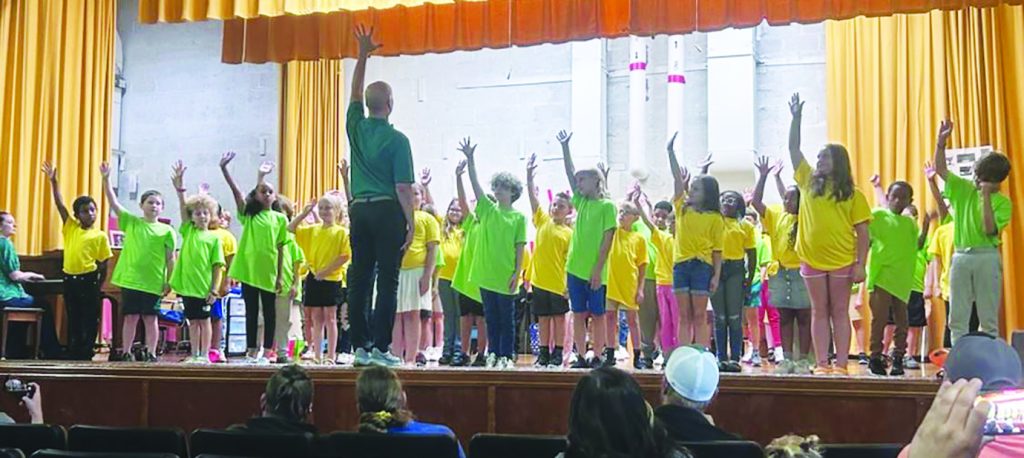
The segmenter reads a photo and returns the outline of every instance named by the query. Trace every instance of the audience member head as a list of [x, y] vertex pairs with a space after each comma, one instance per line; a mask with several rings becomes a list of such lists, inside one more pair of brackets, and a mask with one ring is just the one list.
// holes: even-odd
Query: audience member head
[[719, 213], [721, 208], [719, 185], [717, 179], [709, 175], [698, 175], [692, 179], [686, 201], [687, 205], [695, 208], [700, 212], [712, 212]]
[[720, 199], [721, 213], [724, 217], [736, 219], [742, 219], [745, 215], [745, 202], [741, 193], [730, 190], [720, 193]]
[[380, 118], [387, 118], [393, 112], [393, 103], [392, 88], [386, 83], [382, 81], [377, 81], [367, 86], [364, 96], [366, 105], [371, 117]]
[[803, 437], [791, 434], [775, 439], [765, 448], [766, 458], [821, 458], [822, 454], [818, 447], [819, 443], [819, 438], [814, 435]]
[[657, 227], [661, 230], [666, 230], [668, 227], [668, 218], [673, 212], [673, 207], [671, 203], [667, 201], [660, 201], [655, 204], [652, 214], [652, 220], [656, 227]]
[[645, 401], [640, 387], [630, 375], [618, 369], [605, 367], [593, 370], [578, 381], [572, 397], [569, 415], [567, 458], [630, 457], [641, 458], [653, 458], [679, 455], [683, 453], [668, 439], [664, 430], [655, 419], [650, 405]]
[[255, 188], [250, 191], [246, 197], [243, 212], [246, 216], [254, 216], [265, 210], [281, 211], [281, 207], [278, 201], [279, 197], [271, 184], [263, 182], [258, 184]]
[[513, 175], [507, 172], [499, 172], [492, 177], [491, 184], [491, 189], [499, 204], [503, 206], [509, 206], [520, 198], [523, 190], [523, 186], [520, 180]]
[[211, 221], [215, 219], [214, 215], [218, 206], [216, 201], [212, 197], [207, 194], [196, 194], [188, 198], [185, 202], [185, 212], [189, 220], [198, 228], [208, 229]]
[[451, 227], [458, 227], [462, 223], [464, 216], [460, 205], [457, 199], [452, 199], [447, 209], [446, 218], [447, 221], [446, 228]]
[[1014, 349], [1003, 340], [984, 333], [972, 333], [958, 339], [948, 355], [943, 366], [945, 371], [945, 378], [952, 383], [961, 380], [978, 379], [982, 381], [981, 392], [990, 392], [1022, 387], [1022, 366], [1020, 358]]
[[888, 202], [888, 207], [891, 212], [898, 215], [902, 215], [904, 211], [910, 206], [913, 200], [913, 188], [907, 181], [895, 181], [889, 185], [886, 195]]
[[823, 196], [826, 192], [831, 191], [830, 196], [834, 201], [845, 201], [853, 196], [854, 186], [851, 169], [849, 154], [843, 145], [832, 143], [824, 146], [818, 154], [815, 169], [813, 173], [811, 189], [815, 196]]
[[619, 204], [618, 215], [618, 221], [619, 227], [625, 230], [631, 230], [633, 226], [640, 217], [640, 209], [633, 203], [628, 201], [624, 201]]
[[144, 218], [151, 221], [156, 220], [158, 216], [162, 213], [164, 206], [164, 202], [162, 194], [155, 190], [148, 190], [143, 193], [139, 201], [140, 208], [142, 209]]
[[16, 232], [16, 223], [13, 215], [8, 212], [4, 211], [0, 211], [0, 234], [4, 237], [9, 237], [13, 236]]
[[559, 224], [567, 224], [566, 218], [573, 212], [572, 196], [565, 192], [559, 192], [555, 194], [549, 209], [549, 213], [554, 221]]
[[279, 370], [268, 380], [265, 391], [261, 398], [261, 404], [264, 416], [277, 417], [299, 422], [306, 422], [308, 417], [312, 410], [313, 394], [313, 383], [311, 379], [303, 368], [294, 364], [283, 367]]
[[593, 199], [605, 198], [607, 195], [607, 183], [605, 177], [601, 171], [595, 168], [577, 170], [574, 177], [575, 181], [575, 190], [585, 197]]
[[97, 205], [94, 199], [90, 196], [83, 195], [78, 197], [73, 201], [72, 208], [74, 216], [79, 222], [81, 226], [86, 229], [90, 228], [95, 224], [97, 216]]
[[998, 152], [993, 152], [982, 157], [975, 163], [974, 170], [974, 178], [977, 185], [984, 183], [989, 183], [997, 185], [1006, 179], [1011, 169], [1011, 165], [1006, 155]]
[[403, 426], [412, 419], [412, 414], [406, 407], [406, 395], [397, 374], [389, 368], [383, 367], [370, 367], [362, 371], [356, 381], [356, 389], [357, 405], [360, 415], [359, 432], [386, 434], [389, 427]]
[[338, 194], [328, 193], [319, 198], [317, 205], [317, 212], [320, 219], [326, 226], [341, 224], [345, 211], [345, 205], [343, 200]]
[[684, 406], [703, 412], [716, 395], [719, 381], [719, 373], [718, 362], [714, 355], [703, 349], [692, 346], [683, 346], [674, 350], [665, 365], [662, 390], [663, 403]]

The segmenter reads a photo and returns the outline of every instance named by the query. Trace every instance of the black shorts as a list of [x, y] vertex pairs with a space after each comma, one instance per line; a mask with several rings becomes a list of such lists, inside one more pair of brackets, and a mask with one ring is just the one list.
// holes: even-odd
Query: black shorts
[[326, 307], [337, 306], [343, 302], [342, 286], [340, 281], [317, 280], [311, 273], [305, 279], [303, 295], [304, 303], [305, 307]]
[[196, 320], [209, 319], [211, 316], [211, 304], [208, 304], [205, 298], [198, 298], [182, 296], [185, 312], [185, 318], [192, 320]]
[[[908, 303], [908, 319], [909, 327], [924, 327], [928, 326], [925, 307], [925, 300], [922, 292], [912, 291]], [[892, 309], [889, 313], [888, 325], [895, 325]]]
[[433, 314], [432, 310], [419, 310], [421, 320], [427, 320], [431, 319]]
[[567, 299], [561, 295], [545, 290], [536, 287], [533, 291], [533, 300], [532, 305], [534, 314], [539, 317], [543, 317], [563, 315], [569, 311], [569, 304]]
[[161, 296], [155, 294], [131, 289], [122, 288], [121, 293], [122, 315], [129, 315], [136, 314], [141, 315], [157, 315], [160, 307]]
[[476, 316], [480, 317], [484, 316], [483, 307], [482, 303], [474, 300], [466, 295], [459, 293], [460, 316]]

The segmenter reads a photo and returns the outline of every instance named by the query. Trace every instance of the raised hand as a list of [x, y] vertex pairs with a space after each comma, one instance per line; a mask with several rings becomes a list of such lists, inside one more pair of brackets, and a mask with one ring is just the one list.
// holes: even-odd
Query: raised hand
[[474, 157], [475, 150], [477, 145], [471, 143], [470, 137], [465, 137], [460, 143], [458, 150], [463, 153], [466, 157], [468, 161], [472, 161]]
[[260, 164], [258, 170], [259, 174], [264, 175], [268, 175], [274, 170], [275, 164], [273, 161], [265, 161]]
[[936, 178], [936, 171], [933, 163], [929, 161], [925, 161], [924, 171], [925, 175], [928, 180], [932, 180]]
[[748, 187], [743, 190], [742, 196], [744, 200], [744, 204], [747, 205], [751, 204], [753, 201], [753, 195], [754, 189]]
[[43, 162], [41, 170], [47, 177], [51, 182], [57, 182], [57, 169], [48, 161]]
[[313, 198], [307, 202], [307, 203], [303, 210], [303, 214], [308, 214], [312, 212], [317, 203], [317, 199]]
[[209, 184], [204, 182], [200, 184], [198, 190], [199, 190], [199, 194], [204, 195], [209, 195], [210, 188]]
[[573, 133], [565, 131], [566, 130], [562, 130], [558, 132], [556, 137], [557, 141], [564, 147], [568, 145], [572, 137]]
[[691, 178], [691, 174], [685, 166], [680, 166], [680, 175], [682, 184], [684, 189], [689, 189], [689, 186]]
[[373, 36], [374, 28], [370, 27], [368, 31], [365, 25], [360, 24], [356, 26], [354, 31], [358, 44], [359, 53], [363, 56], [367, 56], [380, 47], [380, 44], [374, 43]]
[[184, 192], [183, 177], [185, 172], [187, 168], [183, 164], [181, 160], [175, 162], [172, 166], [172, 183], [176, 190], [180, 192]]
[[111, 170], [110, 166], [108, 162], [102, 162], [99, 167], [99, 170], [103, 178], [109, 178], [109, 177]]
[[532, 180], [536, 175], [537, 164], [536, 163], [536, 153], [530, 155], [527, 164], [527, 174], [528, 178]]
[[953, 122], [947, 119], [941, 122], [939, 128], [937, 139], [937, 143], [945, 145], [947, 140], [951, 136], [953, 127]]
[[674, 151], [674, 143], [678, 135], [678, 132], [675, 132], [672, 137], [671, 137], [667, 143], [667, 150], [671, 152]]
[[794, 118], [802, 116], [802, 110], [805, 102], [801, 101], [799, 93], [794, 93], [789, 103], [789, 107], [791, 114]]
[[781, 159], [776, 159], [772, 165], [770, 171], [775, 177], [779, 176], [784, 168], [784, 161]]
[[758, 156], [755, 161], [754, 165], [759, 174], [759, 176], [764, 177], [768, 175], [775, 167], [769, 164], [769, 160], [767, 156]]
[[337, 165], [337, 170], [340, 176], [348, 178], [349, 174], [349, 164], [346, 159], [342, 158]]
[[420, 179], [420, 184], [424, 187], [428, 187], [432, 180], [431, 171], [429, 167], [424, 167], [421, 172]]
[[698, 164], [699, 169], [705, 174], [709, 170], [710, 166], [714, 164], [712, 153], [708, 152], [704, 159]]
[[455, 172], [457, 177], [461, 177], [465, 172], [467, 167], [468, 161], [464, 159], [460, 160], [456, 167]]
[[876, 188], [880, 188], [881, 186], [881, 179], [879, 175], [878, 174], [874, 174], [870, 179], [871, 184]]
[[606, 166], [603, 162], [598, 162], [596, 166], [597, 168], [603, 176], [605, 180], [606, 183], [610, 172], [610, 168]]
[[219, 162], [219, 167], [223, 169], [236, 157], [236, 153], [230, 151], [223, 154]]

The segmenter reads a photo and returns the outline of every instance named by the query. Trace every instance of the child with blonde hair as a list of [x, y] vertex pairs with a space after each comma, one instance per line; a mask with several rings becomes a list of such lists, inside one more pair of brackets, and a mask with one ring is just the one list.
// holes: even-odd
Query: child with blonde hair
[[[625, 311], [627, 324], [634, 351], [634, 368], [639, 370], [651, 368], [653, 364], [653, 355], [641, 355], [641, 333], [638, 321], [639, 306], [644, 300], [644, 283], [648, 259], [647, 244], [643, 237], [632, 229], [640, 217], [639, 204], [627, 201], [619, 204], [618, 219], [618, 226], [615, 232], [609, 256], [608, 293], [608, 310], [616, 315], [620, 309]], [[619, 327], [618, 319], [607, 322], [609, 335], [618, 335]], [[629, 197], [638, 201], [639, 191], [634, 191]], [[606, 361], [606, 365], [614, 365], [614, 358]]]
[[210, 222], [214, 217], [217, 207], [216, 201], [207, 194], [198, 194], [186, 198], [183, 180], [186, 167], [179, 160], [173, 167], [172, 183], [177, 193], [182, 220], [180, 230], [182, 237], [182, 244], [177, 266], [171, 278], [171, 286], [181, 298], [185, 308], [185, 316], [188, 321], [192, 345], [192, 356], [185, 361], [191, 363], [204, 363], [209, 361], [212, 334], [210, 318], [212, 305], [217, 299], [225, 266], [225, 261], [220, 238], [209, 229]]
[[440, 240], [440, 229], [437, 220], [430, 214], [420, 209], [423, 201], [424, 189], [420, 183], [413, 183], [414, 238], [404, 253], [399, 274], [397, 311], [392, 338], [394, 355], [406, 362], [414, 362], [418, 365], [426, 365], [426, 356], [420, 349], [423, 320], [429, 322], [432, 309], [432, 293], [433, 275], [437, 258], [437, 250]]
[[[295, 235], [295, 239], [306, 258], [308, 267], [303, 290], [304, 305], [312, 321], [312, 331], [308, 337], [312, 346], [315, 361], [320, 364], [333, 365], [335, 361], [338, 336], [337, 309], [343, 301], [343, 267], [351, 257], [351, 250], [349, 240], [349, 232], [342, 222], [345, 210], [342, 198], [338, 195], [328, 193], [316, 200], [310, 200], [301, 213], [291, 220], [287, 229]], [[320, 224], [300, 225], [316, 208]], [[327, 338], [327, 353], [325, 359], [323, 353], [323, 344], [325, 329]]]
[[[208, 356], [211, 363], [226, 363], [227, 359], [221, 350], [221, 341], [223, 337], [222, 320], [224, 316], [224, 306], [229, 289], [230, 281], [226, 275], [222, 275], [221, 283], [218, 289], [218, 298], [211, 307], [211, 348]], [[220, 239], [225, 262], [225, 271], [230, 268], [231, 263], [237, 251], [237, 240], [230, 230], [231, 215], [218, 204], [216, 217], [210, 219], [209, 230]]]

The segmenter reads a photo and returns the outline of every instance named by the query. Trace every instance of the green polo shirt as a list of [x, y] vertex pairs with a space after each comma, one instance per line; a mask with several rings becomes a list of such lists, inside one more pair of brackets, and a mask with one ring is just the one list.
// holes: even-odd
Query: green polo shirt
[[415, 179], [411, 150], [408, 138], [392, 126], [387, 120], [366, 117], [363, 102], [351, 102], [347, 114], [346, 125], [351, 151], [351, 189], [353, 198], [390, 197], [397, 200], [395, 185], [399, 183], [413, 183]]

